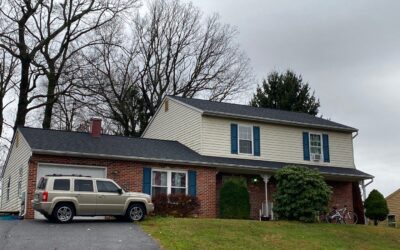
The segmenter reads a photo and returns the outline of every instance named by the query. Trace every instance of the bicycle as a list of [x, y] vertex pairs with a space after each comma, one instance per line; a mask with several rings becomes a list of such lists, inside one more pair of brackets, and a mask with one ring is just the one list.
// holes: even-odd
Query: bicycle
[[325, 221], [328, 223], [337, 223], [352, 224], [356, 224], [358, 220], [357, 214], [347, 209], [347, 208], [346, 204], [343, 208], [339, 209], [338, 210], [336, 206], [334, 206], [332, 211], [331, 212], [327, 214], [321, 215], [320, 220], [321, 221]]

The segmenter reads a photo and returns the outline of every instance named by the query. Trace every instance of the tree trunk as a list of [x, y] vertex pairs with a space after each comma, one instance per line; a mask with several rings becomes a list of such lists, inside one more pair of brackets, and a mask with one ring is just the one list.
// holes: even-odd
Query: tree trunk
[[377, 226], [378, 224], [378, 220], [374, 220], [374, 225]]
[[28, 107], [28, 95], [30, 83], [29, 82], [30, 59], [21, 57], [21, 80], [19, 88], [19, 96], [18, 107], [15, 124], [14, 126], [14, 130], [16, 130], [17, 126], [24, 126], [25, 124]]
[[56, 83], [57, 81], [55, 77], [50, 73], [48, 76], [48, 85], [46, 102], [44, 114], [44, 118], [42, 123], [42, 127], [45, 129], [50, 129], [53, 111], [54, 104], [56, 100], [56, 97], [54, 96]]

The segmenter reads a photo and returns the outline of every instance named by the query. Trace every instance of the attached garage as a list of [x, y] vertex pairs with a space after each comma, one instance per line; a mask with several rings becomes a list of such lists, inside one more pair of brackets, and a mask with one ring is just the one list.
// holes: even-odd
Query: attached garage
[[[52, 164], [44, 163], [39, 163], [37, 170], [37, 178], [36, 183], [38, 183], [39, 179], [44, 176], [49, 175], [77, 175], [88, 176], [98, 178], [106, 178], [107, 173], [106, 172], [107, 167], [91, 166], [69, 165]], [[39, 213], [35, 211], [34, 218], [37, 219], [44, 219], [44, 217]]]

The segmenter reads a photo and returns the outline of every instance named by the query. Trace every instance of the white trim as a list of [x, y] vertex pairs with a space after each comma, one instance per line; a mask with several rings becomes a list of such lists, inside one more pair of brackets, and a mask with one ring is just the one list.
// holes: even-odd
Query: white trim
[[[323, 134], [319, 132], [308, 132], [309, 140], [309, 146], [310, 158], [310, 162], [324, 162], [324, 157], [323, 148], [324, 150], [323, 145], [324, 147], [323, 142]], [[321, 157], [320, 161], [316, 161], [312, 160], [311, 154], [312, 156], [311, 147], [311, 135], [318, 135], [320, 136], [321, 150]]]
[[[241, 155], [254, 155], [254, 139], [253, 126], [251, 125], [242, 125], [238, 123], [237, 138], [238, 142], [238, 154]], [[251, 138], [251, 153], [241, 153], [240, 150], [240, 127], [245, 127], [250, 128]]]
[[38, 162], [37, 165], [37, 170], [40, 166], [41, 165], [49, 166], [62, 167], [66, 167], [87, 168], [91, 168], [104, 169], [105, 171], [105, 177], [106, 179], [108, 175], [107, 171], [107, 167], [105, 166], [100, 166], [88, 165], [70, 164], [51, 163], [42, 162]]
[[[154, 168], [156, 169], [151, 168], [151, 186], [150, 195], [152, 195], [153, 183], [153, 172], [166, 172], [167, 174], [167, 187], [166, 185], [167, 191], [167, 195], [171, 194], [171, 189], [174, 188], [179, 188], [184, 189], [180, 187], [172, 187], [172, 173], [184, 173], [185, 175], [185, 193], [187, 196], [189, 187], [188, 184], [188, 171], [186, 170], [177, 170], [169, 168]], [[153, 185], [156, 187], [164, 187], [165, 189], [165, 186], [163, 186]]]

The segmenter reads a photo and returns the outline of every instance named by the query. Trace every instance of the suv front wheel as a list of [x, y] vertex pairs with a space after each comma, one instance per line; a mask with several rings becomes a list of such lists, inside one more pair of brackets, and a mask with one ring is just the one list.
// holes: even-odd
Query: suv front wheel
[[129, 206], [127, 211], [126, 216], [129, 221], [140, 221], [144, 219], [146, 212], [144, 205], [136, 203]]
[[73, 205], [66, 203], [65, 204], [61, 204], [57, 205], [53, 211], [52, 217], [58, 222], [61, 223], [67, 223], [71, 222], [74, 216], [75, 212]]

